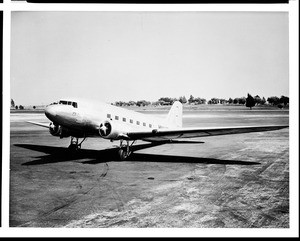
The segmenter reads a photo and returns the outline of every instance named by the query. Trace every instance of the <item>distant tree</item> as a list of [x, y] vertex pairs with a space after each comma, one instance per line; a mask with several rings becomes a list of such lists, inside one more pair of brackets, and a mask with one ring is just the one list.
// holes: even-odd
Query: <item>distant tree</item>
[[11, 108], [15, 108], [15, 103], [13, 99], [11, 99]]
[[121, 101], [116, 101], [115, 104], [117, 106], [124, 106], [125, 104], [125, 102]]
[[256, 95], [254, 98], [255, 102], [256, 105], [261, 104], [262, 98], [261, 100], [260, 96]]
[[36, 109], [36, 106], [33, 106], [33, 109]]
[[264, 97], [261, 99], [261, 103], [259, 104], [264, 105], [266, 103], [266, 99]]
[[193, 103], [196, 105], [198, 105], [202, 103], [201, 98], [200, 97], [196, 97], [196, 99], [195, 97]]
[[[239, 104], [244, 105], [246, 102], [246, 98], [244, 97], [240, 97], [242, 98], [234, 98], [232, 102], [234, 104]], [[231, 98], [228, 100], [228, 104], [229, 103]]]
[[246, 98], [244, 97], [240, 97], [242, 98], [238, 98], [238, 103], [242, 105], [245, 105], [246, 101]]
[[255, 107], [256, 102], [254, 98], [248, 93], [248, 95], [246, 99], [246, 107], [249, 107], [250, 109], [251, 110], [254, 105]]
[[221, 101], [217, 98], [212, 98], [210, 101], [211, 104], [219, 104], [220, 102]]
[[229, 104], [232, 104], [233, 103], [233, 99], [231, 98], [229, 98], [228, 101]]
[[289, 97], [284, 96], [280, 96], [282, 97], [279, 99], [279, 102], [284, 104], [285, 107], [289, 102]]
[[194, 98], [191, 94], [189, 99], [188, 100], [189, 105], [190, 104], [194, 102]]
[[196, 98], [194, 98], [194, 102], [193, 103], [197, 105], [202, 104], [206, 104], [206, 99], [198, 97]]
[[128, 104], [129, 106], [133, 106], [137, 104], [136, 103], [135, 101], [129, 101]]
[[179, 101], [183, 104], [187, 103], [187, 100], [185, 96], [181, 96], [180, 98], [179, 96]]
[[22, 110], [25, 108], [21, 105], [19, 105], [19, 109]]
[[174, 102], [172, 98], [168, 97], [162, 97], [158, 100], [161, 104], [162, 105], [170, 105], [174, 103], [172, 102]]
[[15, 109], [18, 109], [18, 105], [17, 106], [16, 104]]
[[220, 99], [219, 102], [221, 104], [226, 104], [227, 102], [228, 101], [224, 99]]
[[278, 104], [278, 108], [282, 109], [283, 107], [283, 105], [282, 104]]
[[280, 99], [276, 96], [271, 96], [273, 97], [268, 97], [267, 102], [268, 100], [268, 103], [274, 106], [278, 105], [280, 103]]
[[150, 103], [151, 105], [151, 103], [145, 100], [139, 100], [141, 101], [137, 101], [136, 105], [139, 106], [148, 106]]
[[142, 106], [144, 106], [142, 101], [137, 101], [136, 105], [139, 107]]

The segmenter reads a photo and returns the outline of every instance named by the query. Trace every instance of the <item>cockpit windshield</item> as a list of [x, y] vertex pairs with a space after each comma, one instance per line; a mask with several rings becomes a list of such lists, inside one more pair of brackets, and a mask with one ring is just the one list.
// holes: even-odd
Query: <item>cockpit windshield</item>
[[58, 104], [67, 105], [71, 105], [75, 108], [78, 108], [77, 102], [62, 100], [61, 99], [58, 103]]

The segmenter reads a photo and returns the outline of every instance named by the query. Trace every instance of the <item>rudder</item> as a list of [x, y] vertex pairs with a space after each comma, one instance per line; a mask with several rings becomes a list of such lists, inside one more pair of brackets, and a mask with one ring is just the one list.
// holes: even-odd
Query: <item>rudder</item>
[[178, 101], [175, 101], [172, 106], [166, 118], [166, 123], [168, 127], [182, 127], [182, 111], [183, 113], [182, 103]]

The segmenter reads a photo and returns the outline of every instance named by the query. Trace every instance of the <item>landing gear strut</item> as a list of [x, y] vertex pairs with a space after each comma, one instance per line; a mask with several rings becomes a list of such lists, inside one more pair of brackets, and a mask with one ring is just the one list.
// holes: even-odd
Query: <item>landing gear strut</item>
[[81, 149], [81, 144], [85, 141], [86, 137], [84, 137], [84, 138], [79, 144], [79, 138], [75, 137], [71, 137], [70, 144], [68, 148], [72, 150], [77, 150]]
[[127, 139], [126, 144], [123, 144], [123, 140], [120, 140], [120, 146], [118, 151], [119, 157], [121, 160], [125, 160], [127, 158], [132, 154], [132, 150], [131, 149], [132, 145], [137, 141], [135, 139], [130, 145], [130, 143]]

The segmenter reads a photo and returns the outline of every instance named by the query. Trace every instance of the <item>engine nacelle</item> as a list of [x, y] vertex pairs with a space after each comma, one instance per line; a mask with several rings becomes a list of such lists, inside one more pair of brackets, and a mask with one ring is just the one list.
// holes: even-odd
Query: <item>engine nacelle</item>
[[115, 122], [105, 121], [101, 123], [99, 127], [99, 135], [102, 137], [106, 139], [120, 139], [120, 134], [121, 136], [124, 132], [124, 128], [123, 128]]
[[49, 127], [49, 131], [51, 135], [55, 136], [59, 136], [60, 138], [67, 137], [71, 136], [71, 135], [68, 130], [59, 125], [55, 125], [54, 123], [50, 123]]

